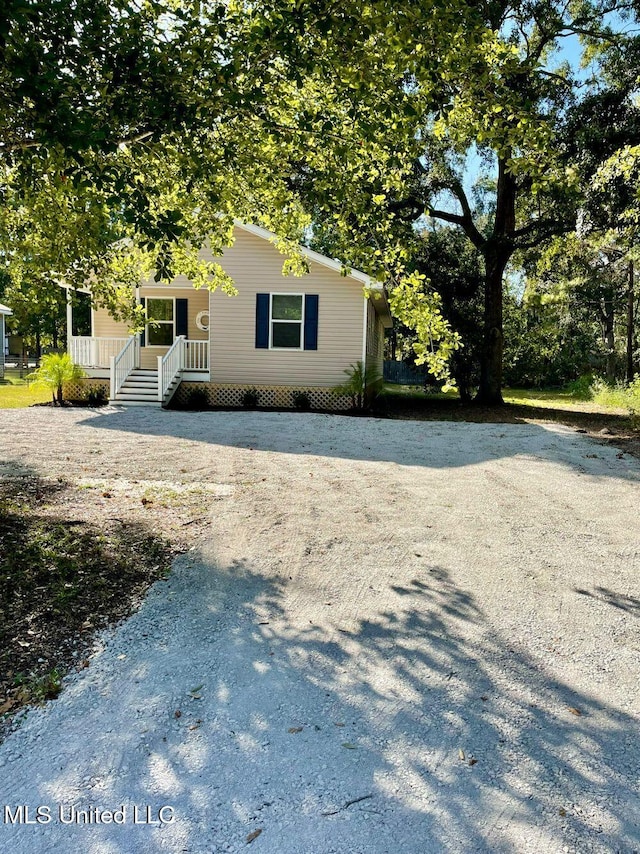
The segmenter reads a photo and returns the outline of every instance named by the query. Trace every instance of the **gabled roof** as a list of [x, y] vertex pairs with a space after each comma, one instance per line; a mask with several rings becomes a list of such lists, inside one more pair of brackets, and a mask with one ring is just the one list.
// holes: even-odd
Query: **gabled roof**
[[[332, 270], [341, 273], [344, 265], [339, 261], [328, 257], [308, 248], [300, 244], [300, 249], [305, 257]], [[233, 220], [236, 226], [250, 233], [269, 241], [272, 241], [278, 235], [261, 227], [247, 224], [237, 220]], [[349, 267], [348, 276], [359, 281], [372, 290], [383, 290], [383, 285], [363, 272]]]
[[6, 306], [2, 304], [0, 304], [0, 314], [2, 315], [6, 315], [8, 316], [13, 314], [12, 310]]
[[[370, 291], [374, 294], [375, 298], [373, 302], [377, 313], [382, 317], [384, 328], [392, 328], [393, 322], [385, 289], [382, 283], [373, 279], [363, 272], [350, 267], [347, 276], [360, 282]], [[316, 263], [342, 274], [344, 266], [341, 262], [310, 249], [300, 244], [299, 248], [304, 256]], [[271, 242], [278, 236], [274, 233], [261, 227], [248, 224], [238, 220], [234, 220], [235, 226], [249, 233]]]
[[[393, 324], [384, 286], [381, 282], [375, 280], [363, 272], [350, 267], [347, 278], [352, 278], [362, 283], [365, 287], [376, 294], [375, 305], [377, 312], [383, 316], [384, 324], [388, 327]], [[310, 249], [300, 244], [301, 253], [310, 260], [341, 274], [345, 267], [341, 262]], [[277, 238], [276, 234], [259, 226], [248, 224], [238, 220], [234, 220], [234, 226], [270, 242]], [[74, 288], [79, 292], [90, 293], [90, 287]], [[67, 283], [57, 282], [63, 288], [71, 288]], [[12, 314], [11, 310], [5, 307], [5, 313]]]

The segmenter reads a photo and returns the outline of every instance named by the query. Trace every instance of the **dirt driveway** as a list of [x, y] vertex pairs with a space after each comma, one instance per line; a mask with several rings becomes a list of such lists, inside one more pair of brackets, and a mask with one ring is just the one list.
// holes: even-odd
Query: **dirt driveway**
[[25, 825], [0, 817], [0, 850], [21, 854], [55, 851], [112, 854], [257, 851], [272, 854], [424, 854], [428, 852], [640, 852], [640, 589], [639, 462], [563, 427], [387, 421], [306, 414], [157, 412], [153, 410], [0, 411], [0, 475], [13, 476], [28, 469], [50, 477], [139, 480], [201, 487], [204, 525], [194, 550], [178, 559], [170, 579], [156, 585], [139, 613], [106, 637], [88, 668], [70, 678], [59, 699], [29, 714], [24, 725], [0, 746], [0, 804], [49, 807], [51, 822]]

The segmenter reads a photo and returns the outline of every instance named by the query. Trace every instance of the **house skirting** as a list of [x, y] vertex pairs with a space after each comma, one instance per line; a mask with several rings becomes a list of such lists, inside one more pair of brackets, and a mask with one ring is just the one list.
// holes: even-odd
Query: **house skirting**
[[189, 399], [192, 391], [201, 389], [206, 393], [208, 404], [213, 407], [230, 408], [242, 407], [244, 393], [255, 389], [258, 394], [258, 407], [288, 408], [296, 409], [295, 398], [297, 394], [303, 393], [307, 395], [311, 409], [332, 410], [348, 410], [352, 404], [349, 398], [336, 395], [330, 388], [324, 387], [290, 386], [262, 386], [223, 384], [183, 381], [178, 388], [174, 396], [173, 403], [179, 405], [189, 405]]
[[[191, 393], [195, 390], [203, 390], [211, 407], [227, 408], [243, 407], [243, 395], [247, 391], [255, 389], [258, 393], [258, 407], [295, 409], [295, 395], [302, 392], [307, 395], [312, 410], [328, 410], [337, 411], [348, 410], [351, 406], [350, 398], [337, 395], [328, 387], [284, 386], [262, 386], [218, 384], [208, 382], [182, 381], [176, 391], [172, 401], [172, 406], [188, 406]], [[86, 377], [64, 385], [64, 397], [69, 400], [85, 400], [90, 390], [102, 388], [108, 400], [110, 392], [109, 379]]]
[[110, 392], [110, 383], [109, 379], [89, 377], [85, 377], [65, 384], [63, 391], [65, 399], [72, 401], [84, 401], [91, 390], [104, 389], [105, 397], [108, 400]]

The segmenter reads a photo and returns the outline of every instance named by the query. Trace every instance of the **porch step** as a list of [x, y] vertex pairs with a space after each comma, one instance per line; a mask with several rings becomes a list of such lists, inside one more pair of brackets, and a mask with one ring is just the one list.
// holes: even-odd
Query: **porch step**
[[128, 405], [142, 405], [160, 407], [161, 403], [158, 399], [158, 371], [142, 369], [135, 369], [126, 379], [116, 397], [114, 402], [119, 404]]
[[[124, 405], [139, 405], [160, 407], [161, 403], [158, 399], [158, 372], [150, 369], [135, 369], [124, 382], [113, 403]], [[170, 398], [181, 381], [177, 377], [170, 386], [164, 400]]]
[[130, 387], [124, 388], [117, 395], [117, 399], [125, 399], [134, 400], [139, 399], [152, 401], [157, 400], [157, 390], [150, 390], [131, 388]]

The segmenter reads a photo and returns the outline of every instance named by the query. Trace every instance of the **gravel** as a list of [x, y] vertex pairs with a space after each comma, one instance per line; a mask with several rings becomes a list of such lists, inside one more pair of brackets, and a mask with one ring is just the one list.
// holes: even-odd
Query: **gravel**
[[[112, 854], [254, 851], [275, 854], [486, 852], [640, 852], [639, 649], [640, 645], [640, 533], [638, 523], [639, 462], [565, 427], [393, 421], [309, 414], [158, 412], [150, 409], [0, 410], [1, 477], [29, 472], [70, 479], [160, 483], [176, 492], [201, 488], [203, 525], [167, 580], [158, 582], [134, 617], [97, 639], [90, 667], [67, 678], [60, 698], [32, 711], [0, 747], [0, 850], [20, 854], [55, 851]], [[17, 805], [26, 805], [33, 824], [11, 823]], [[74, 806], [93, 821], [64, 823]], [[106, 823], [104, 810], [122, 810], [123, 823]], [[51, 821], [37, 823], [37, 806], [50, 808]]]

